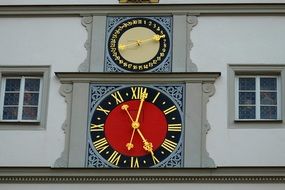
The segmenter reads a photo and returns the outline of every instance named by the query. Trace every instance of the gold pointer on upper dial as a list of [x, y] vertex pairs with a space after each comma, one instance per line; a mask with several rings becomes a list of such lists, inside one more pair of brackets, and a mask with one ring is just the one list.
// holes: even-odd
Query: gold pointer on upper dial
[[160, 35], [156, 34], [154, 35], [150, 38], [143, 40], [132, 40], [136, 42], [134, 42], [127, 44], [119, 44], [118, 48], [120, 49], [118, 50], [122, 50], [121, 51], [126, 49], [127, 47], [132, 46], [140, 46], [144, 43], [149, 41], [153, 41], [157, 42], [160, 41], [161, 38], [165, 38], [165, 35]]

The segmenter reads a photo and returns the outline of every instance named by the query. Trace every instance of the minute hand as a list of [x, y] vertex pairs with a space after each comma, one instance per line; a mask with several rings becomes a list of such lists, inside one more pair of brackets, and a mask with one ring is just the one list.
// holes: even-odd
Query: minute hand
[[159, 161], [155, 156], [153, 150], [153, 146], [151, 142], [147, 141], [141, 132], [140, 129], [137, 129], [137, 131], [142, 139], [142, 140], [144, 144], [143, 148], [148, 152], [151, 153], [152, 159], [154, 164], [158, 164], [159, 162]]
[[145, 89], [141, 96], [141, 99], [139, 107], [138, 112], [136, 116], [135, 122], [138, 122], [142, 108], [143, 103], [145, 99], [146, 99], [148, 94], [146, 93], [146, 89]]

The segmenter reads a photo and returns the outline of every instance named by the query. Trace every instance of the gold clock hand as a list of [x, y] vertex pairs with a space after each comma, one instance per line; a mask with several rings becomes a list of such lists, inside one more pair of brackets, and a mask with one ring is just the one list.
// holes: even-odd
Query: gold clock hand
[[157, 35], [157, 34], [153, 36], [152, 39], [152, 40], [156, 41], [160, 41], [161, 38], [165, 38], [165, 35]]
[[133, 143], [132, 142], [134, 134], [137, 128], [137, 131], [140, 126], [140, 123], [138, 122], [139, 118], [142, 108], [143, 103], [145, 99], [146, 99], [148, 94], [146, 92], [147, 89], [145, 89], [143, 93], [142, 91], [141, 98], [141, 99], [138, 111], [136, 118], [136, 120], [134, 121], [128, 110], [129, 106], [126, 104], [122, 105], [121, 109], [126, 111], [128, 115], [132, 122], [132, 125], [131, 125], [133, 129], [131, 138], [129, 143], [126, 144], [127, 149], [130, 150], [134, 147]]
[[156, 34], [154, 35], [150, 38], [143, 40], [140, 42], [143, 43], [149, 41], [156, 41], [156, 42], [160, 41], [161, 38], [165, 38], [165, 35], [160, 35]]
[[159, 161], [155, 156], [153, 150], [153, 146], [151, 142], [147, 141], [139, 129], [137, 129], [138, 132], [143, 141], [144, 145], [143, 148], [148, 152], [150, 152], [154, 163], [155, 164], [159, 163]]
[[131, 120], [133, 124], [134, 121], [128, 110], [129, 106], [126, 104], [125, 104], [121, 106], [121, 109], [126, 111], [127, 113], [127, 114]]
[[134, 121], [128, 110], [129, 106], [127, 104], [123, 104], [125, 105], [122, 105], [121, 109], [126, 111], [127, 115], [128, 115], [132, 122], [133, 131], [132, 132], [131, 138], [129, 142], [129, 143], [126, 144], [127, 149], [130, 150], [134, 147], [134, 144], [132, 143], [134, 134], [136, 129], [133, 125], [134, 123]]
[[125, 50], [127, 47], [135, 45], [140, 46], [142, 42], [141, 40], [134, 40], [132, 41], [136, 41], [135, 42], [127, 44], [119, 44], [118, 46], [119, 50]]
[[146, 151], [151, 152], [152, 152], [152, 147], [153, 149], [152, 143], [147, 141], [144, 137], [140, 130], [141, 129], [137, 129], [138, 132], [143, 141], [144, 145], [143, 147]]
[[143, 103], [146, 98], [147, 98], [148, 94], [147, 92], [146, 94], [146, 90], [148, 89], [145, 88], [141, 95], [140, 103], [139, 108], [137, 113], [135, 122], [138, 122], [142, 108]]
[[134, 147], [133, 143], [132, 143], [134, 135], [136, 129], [134, 128], [132, 132], [132, 135], [129, 143], [126, 144], [127, 149], [130, 150]]
[[125, 50], [127, 47], [135, 45], [139, 46], [143, 45], [141, 44], [144, 43], [148, 41], [151, 41], [152, 40], [157, 42], [160, 41], [161, 38], [165, 38], [165, 35], [160, 35], [156, 34], [154, 35], [150, 38], [143, 40], [132, 40], [135, 41], [135, 42], [127, 44], [119, 44], [118, 46], [119, 50]]

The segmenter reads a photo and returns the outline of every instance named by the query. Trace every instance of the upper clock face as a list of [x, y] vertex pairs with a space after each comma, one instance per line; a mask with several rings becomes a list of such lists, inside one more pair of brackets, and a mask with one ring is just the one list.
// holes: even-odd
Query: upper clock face
[[124, 19], [117, 22], [115, 26], [113, 22], [111, 27], [110, 32], [107, 37], [107, 60], [105, 61], [109, 61], [118, 67], [122, 71], [132, 71], [136, 72], [153, 70], [164, 64], [168, 64], [167, 66], [170, 72], [171, 38], [171, 21], [170, 17], [165, 17], [164, 19], [168, 18], [170, 26], [169, 24], [167, 28], [164, 23], [163, 25], [162, 19], [157, 19], [162, 17], [119, 17]]
[[170, 96], [165, 92], [154, 87], [146, 86], [124, 86], [126, 87], [117, 88], [109, 93], [97, 103], [92, 112], [89, 130], [90, 138], [92, 144], [92, 148], [99, 158], [103, 162], [109, 166], [114, 167], [140, 168], [158, 166], [165, 162], [172, 155], [176, 153], [181, 144], [183, 125], [182, 113], [180, 108]]

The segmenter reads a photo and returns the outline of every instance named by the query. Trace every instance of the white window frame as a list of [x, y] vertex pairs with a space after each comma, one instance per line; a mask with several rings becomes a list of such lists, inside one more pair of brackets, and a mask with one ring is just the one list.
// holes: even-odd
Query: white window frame
[[[268, 64], [261, 64], [257, 63], [253, 64], [248, 64], [242, 63], [244, 64], [228, 64], [227, 71], [227, 77], [225, 81], [227, 82], [227, 117], [228, 125], [227, 125], [229, 129], [264, 129], [281, 128], [285, 128], [285, 99], [282, 97], [285, 97], [285, 64], [276, 64], [272, 63]], [[237, 119], [236, 114], [236, 100], [237, 96], [236, 91], [236, 77], [241, 75], [252, 76], [260, 75], [265, 76], [279, 76], [279, 102], [278, 102], [280, 106], [279, 111], [280, 114], [279, 119], [273, 120], [246, 120], [242, 119], [242, 120]]]
[[[2, 85], [1, 92], [0, 111], [0, 121], [11, 122], [39, 122], [40, 120], [41, 107], [42, 87], [42, 77], [38, 77], [26, 75], [24, 76], [8, 76], [2, 77]], [[40, 81], [39, 96], [37, 108], [37, 118], [34, 120], [26, 120], [22, 119], [23, 110], [24, 106], [24, 101], [25, 85], [26, 79], [40, 79]], [[9, 120], [3, 119], [4, 101], [5, 93], [6, 93], [5, 89], [6, 85], [6, 80], [9, 79], [20, 79], [20, 83], [19, 98], [18, 110], [17, 119], [15, 120]]]
[[[245, 121], [248, 120], [258, 121], [261, 120], [269, 120], [267, 121], [274, 120], [280, 120], [281, 118], [281, 96], [280, 76], [274, 75], [236, 75], [235, 78], [235, 120]], [[261, 106], [260, 99], [260, 93], [262, 92], [260, 88], [260, 79], [263, 78], [276, 78], [277, 85], [276, 87], [277, 89], [273, 91], [276, 92], [277, 92], [277, 118], [275, 119], [266, 119], [260, 118], [260, 109], [262, 105]], [[255, 80], [255, 117], [256, 115], [255, 119], [241, 119], [239, 116], [239, 92], [240, 92], [238, 88], [239, 88], [239, 79], [242, 78], [254, 78]]]
[[[47, 65], [40, 65], [36, 66], [32, 65], [28, 66], [16, 65], [11, 66], [9, 65], [1, 65], [0, 68], [0, 112], [1, 110], [0, 117], [0, 130], [42, 130], [46, 129], [46, 125], [48, 106], [49, 83], [50, 81], [50, 72], [51, 68]], [[3, 111], [4, 95], [5, 92], [3, 79], [8, 78], [22, 78], [20, 77], [33, 78], [41, 78], [40, 84], [39, 95], [38, 116], [37, 120], [23, 120], [19, 119], [15, 120], [2, 120]], [[24, 89], [24, 86], [21, 88]], [[19, 97], [22, 98], [24, 97]]]

